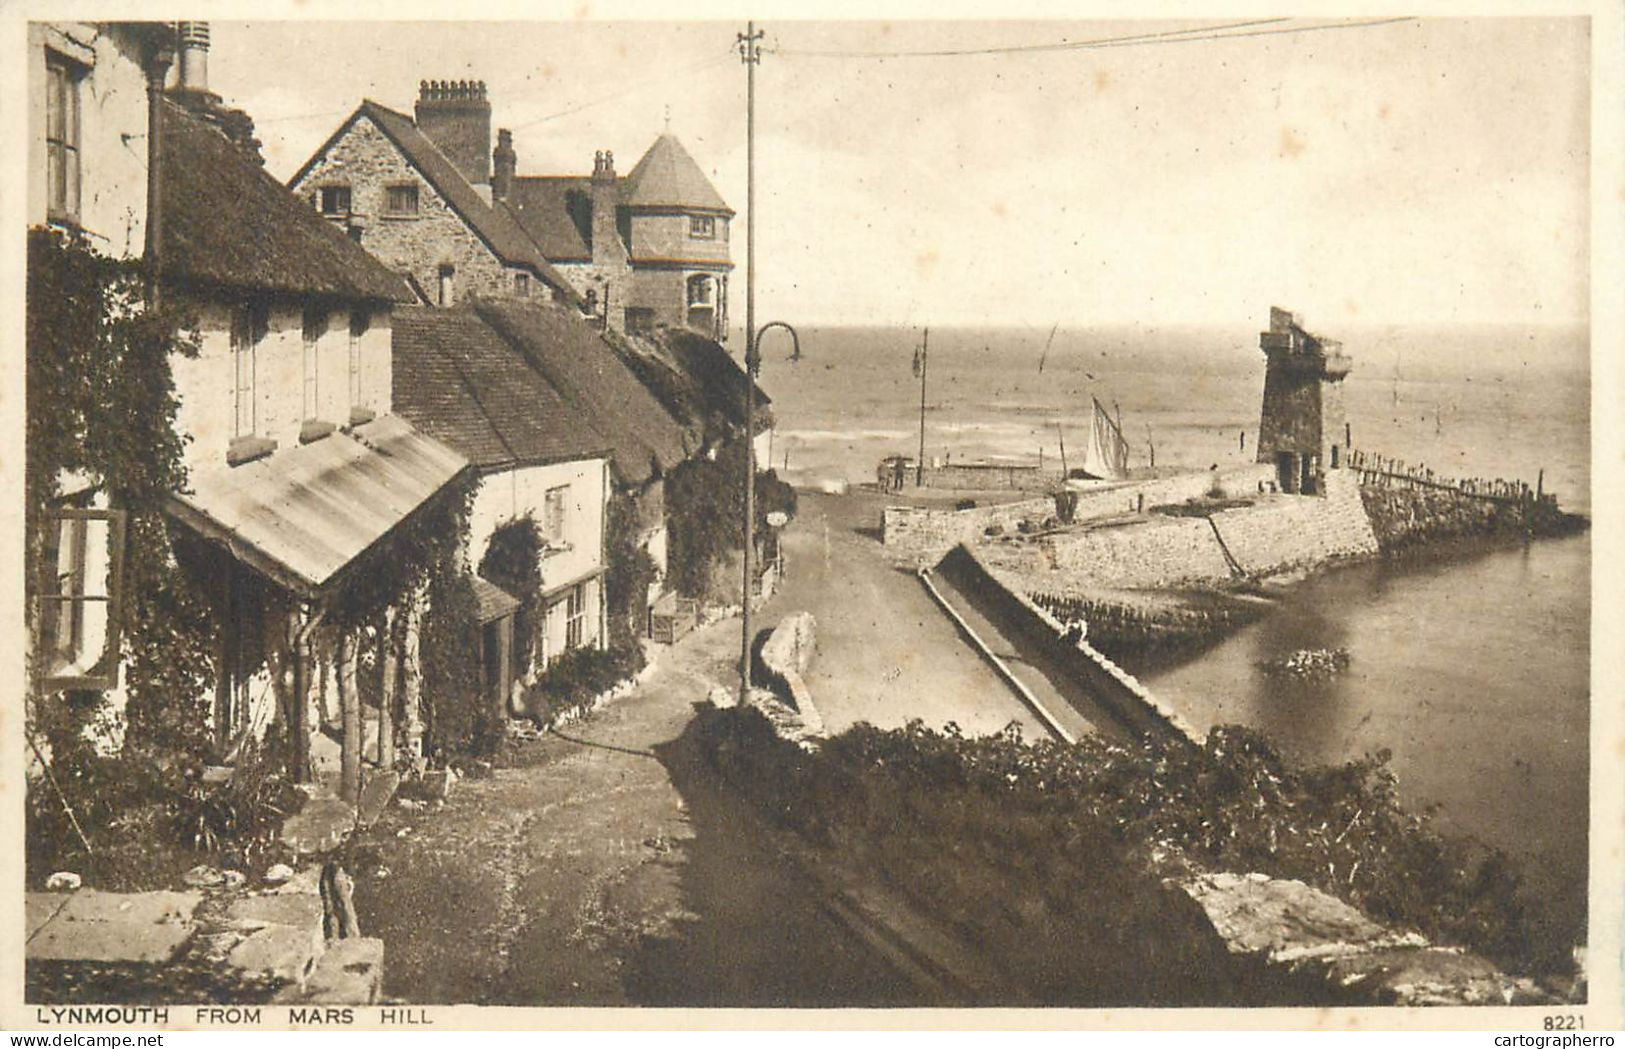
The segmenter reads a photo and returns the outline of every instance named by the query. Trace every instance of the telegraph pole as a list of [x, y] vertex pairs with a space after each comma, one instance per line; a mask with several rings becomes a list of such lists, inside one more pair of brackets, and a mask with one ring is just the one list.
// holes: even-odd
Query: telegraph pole
[[918, 370], [921, 386], [920, 409], [919, 444], [916, 471], [916, 487], [922, 487], [925, 452], [926, 394], [926, 376], [928, 365], [928, 351], [929, 327], [924, 330], [921, 347], [917, 354]]
[[755, 189], [754, 154], [755, 71], [760, 59], [759, 45], [763, 35], [752, 21], [747, 23], [747, 31], [737, 37], [742, 61], [747, 70], [747, 238], [746, 293], [746, 411], [745, 434], [747, 449], [746, 462], [743, 567], [741, 664], [741, 703], [747, 699], [751, 688], [752, 660], [751, 592], [753, 583], [755, 498], [754, 494], [755, 456], [754, 443], [755, 377], [759, 370], [759, 355], [755, 322]]

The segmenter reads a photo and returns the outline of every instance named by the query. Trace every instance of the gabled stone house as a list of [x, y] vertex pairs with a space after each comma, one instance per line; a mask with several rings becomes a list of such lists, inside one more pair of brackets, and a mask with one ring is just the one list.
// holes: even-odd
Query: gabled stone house
[[537, 281], [556, 299], [579, 305], [610, 328], [638, 333], [663, 328], [691, 331], [722, 342], [727, 339], [731, 210], [677, 137], [665, 131], [625, 176], [617, 175], [612, 152], [599, 151], [588, 176], [520, 176], [512, 132], [502, 129], [492, 147], [491, 106], [483, 81], [422, 81], [412, 117], [365, 100], [288, 182], [290, 186], [392, 268], [409, 275], [423, 302], [447, 306], [470, 292], [488, 298], [525, 298], [538, 294]]
[[[421, 303], [450, 307], [472, 296], [579, 301], [572, 285], [555, 270], [505, 204], [493, 201], [490, 184], [489, 111], [482, 84], [424, 90], [414, 118], [365, 100], [288, 182], [289, 188], [392, 270], [405, 276]], [[480, 124], [483, 112], [484, 145], [469, 128]]]
[[509, 176], [501, 169], [515, 165], [510, 138], [502, 137], [493, 192], [497, 199], [510, 201], [523, 226], [537, 240], [557, 269], [600, 309], [607, 312], [611, 325], [637, 334], [661, 327], [694, 332], [723, 343], [728, 338], [728, 278], [731, 270], [730, 223], [734, 214], [675, 135], [662, 133], [625, 177], [617, 175], [612, 151], [597, 152], [591, 176]]

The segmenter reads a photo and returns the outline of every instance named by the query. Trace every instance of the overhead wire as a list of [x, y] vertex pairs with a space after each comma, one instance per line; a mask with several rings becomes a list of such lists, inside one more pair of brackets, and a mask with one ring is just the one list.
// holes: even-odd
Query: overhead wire
[[1415, 20], [1413, 16], [1397, 16], [1380, 19], [1272, 28], [1255, 28], [1292, 20], [1288, 18], [1276, 18], [1194, 27], [1184, 29], [1073, 41], [1063, 40], [1030, 44], [948, 49], [894, 50], [837, 50], [786, 48], [779, 46], [763, 47], [763, 51], [787, 57], [815, 57], [869, 59], [962, 57], [985, 55], [1026, 54], [1196, 42], [1344, 29], [1367, 28]]
[[725, 53], [709, 57], [644, 80], [617, 91], [596, 97], [563, 110], [537, 117], [514, 125], [513, 130], [518, 131], [549, 121], [563, 118], [620, 99], [681, 76], [702, 72], [730, 61], [737, 57], [731, 45]]

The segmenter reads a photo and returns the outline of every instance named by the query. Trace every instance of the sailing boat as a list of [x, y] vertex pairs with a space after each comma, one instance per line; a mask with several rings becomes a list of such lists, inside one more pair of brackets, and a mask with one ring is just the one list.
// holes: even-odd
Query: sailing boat
[[1118, 423], [1114, 421], [1098, 398], [1092, 397], [1092, 420], [1087, 432], [1082, 465], [1070, 472], [1070, 476], [1089, 479], [1116, 480], [1126, 478], [1128, 473], [1128, 445], [1123, 437]]

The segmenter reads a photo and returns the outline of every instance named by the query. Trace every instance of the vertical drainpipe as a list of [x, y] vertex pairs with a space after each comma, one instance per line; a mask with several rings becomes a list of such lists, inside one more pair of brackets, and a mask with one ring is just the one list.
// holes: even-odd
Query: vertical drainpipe
[[601, 529], [598, 560], [604, 571], [598, 576], [599, 614], [599, 650], [605, 650], [609, 646], [607, 610], [607, 580], [610, 567], [609, 563], [608, 538], [610, 495], [610, 470], [608, 460], [601, 460], [600, 476]]
[[[162, 227], [162, 187], [163, 183], [162, 132], [164, 83], [175, 53], [173, 39], [165, 38], [154, 47], [146, 67], [148, 103], [147, 164], [148, 169], [144, 252], [147, 275], [146, 291], [148, 304], [156, 309], [160, 302], [159, 274]], [[171, 26], [166, 32], [174, 33]]]

